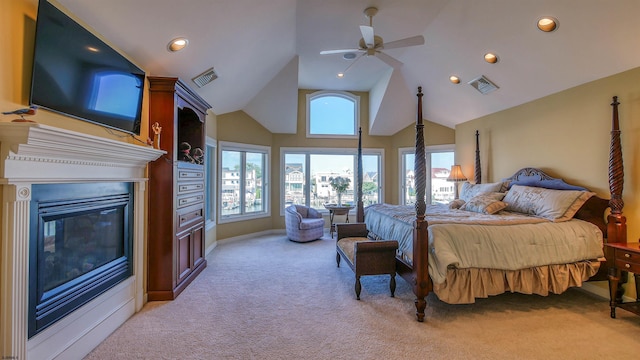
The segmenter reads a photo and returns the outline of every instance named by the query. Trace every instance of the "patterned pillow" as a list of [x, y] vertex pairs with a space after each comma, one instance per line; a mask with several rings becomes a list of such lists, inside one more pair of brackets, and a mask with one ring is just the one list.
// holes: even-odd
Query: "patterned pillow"
[[517, 185], [513, 185], [502, 200], [508, 204], [505, 210], [523, 213], [551, 220], [555, 222], [560, 222], [570, 220], [585, 202], [594, 194], [593, 192], [572, 190], [557, 190]]
[[492, 183], [480, 184], [473, 184], [467, 182], [463, 183], [459, 198], [467, 202], [472, 198], [478, 195], [483, 193], [498, 192], [501, 190], [503, 182]]
[[473, 197], [460, 208], [462, 210], [470, 211], [487, 214], [494, 214], [506, 208], [508, 204], [495, 198], [498, 197], [502, 198], [503, 194], [499, 193], [486, 193]]

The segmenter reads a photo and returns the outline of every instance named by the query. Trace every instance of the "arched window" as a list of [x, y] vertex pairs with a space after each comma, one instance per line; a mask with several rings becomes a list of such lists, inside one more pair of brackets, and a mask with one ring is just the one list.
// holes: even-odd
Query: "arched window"
[[357, 138], [357, 130], [359, 126], [359, 97], [348, 92], [330, 91], [320, 91], [307, 95], [307, 137]]

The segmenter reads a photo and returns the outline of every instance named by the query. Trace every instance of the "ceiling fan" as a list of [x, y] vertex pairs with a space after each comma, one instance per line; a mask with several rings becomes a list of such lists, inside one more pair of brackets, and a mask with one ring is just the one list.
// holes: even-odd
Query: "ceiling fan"
[[412, 46], [423, 45], [425, 41], [423, 36], [419, 35], [403, 39], [385, 43], [381, 37], [374, 34], [374, 30], [372, 24], [373, 18], [379, 10], [375, 7], [369, 7], [364, 10], [365, 16], [369, 17], [369, 26], [360, 26], [362, 37], [359, 42], [359, 47], [350, 49], [325, 50], [320, 52], [321, 55], [341, 54], [350, 53], [361, 53], [345, 70], [342, 74], [346, 73], [357, 61], [364, 56], [375, 56], [393, 68], [398, 68], [403, 63], [380, 50], [399, 48]]

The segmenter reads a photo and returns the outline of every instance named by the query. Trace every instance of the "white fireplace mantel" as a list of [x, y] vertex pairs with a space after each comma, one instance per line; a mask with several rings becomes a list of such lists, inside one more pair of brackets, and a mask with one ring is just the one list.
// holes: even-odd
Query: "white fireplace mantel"
[[[162, 156], [166, 152], [142, 145], [137, 145], [57, 128], [36, 123], [16, 122], [0, 122], [0, 200], [2, 204], [0, 230], [1, 235], [0, 262], [0, 354], [1, 358], [30, 359], [76, 358], [83, 356], [135, 312], [140, 310], [144, 302], [144, 278], [145, 200], [146, 164]], [[63, 183], [108, 182], [134, 182], [134, 275], [29, 340], [27, 333], [29, 218], [32, 184]]]

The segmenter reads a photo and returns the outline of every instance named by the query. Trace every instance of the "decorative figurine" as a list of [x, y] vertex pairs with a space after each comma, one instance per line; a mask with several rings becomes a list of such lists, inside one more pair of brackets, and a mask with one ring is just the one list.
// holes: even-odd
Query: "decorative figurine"
[[160, 149], [160, 136], [162, 129], [158, 122], [155, 122], [152, 126], [152, 131], [154, 132], [153, 147], [156, 149]]
[[191, 151], [191, 145], [187, 142], [182, 142], [179, 147], [180, 154], [179, 155], [179, 159], [180, 161], [184, 161], [192, 163], [195, 163], [195, 161], [191, 155], [190, 153]]
[[33, 115], [35, 114], [38, 108], [38, 106], [33, 105], [28, 108], [19, 109], [14, 111], [2, 112], [3, 115], [19, 115], [21, 119], [15, 119], [11, 121], [13, 122], [34, 122], [36, 121], [24, 119], [24, 116]]
[[193, 149], [192, 153], [192, 157], [195, 163], [198, 164], [203, 164], [204, 162], [204, 153], [202, 149], [197, 147]]

